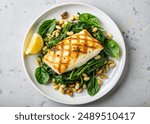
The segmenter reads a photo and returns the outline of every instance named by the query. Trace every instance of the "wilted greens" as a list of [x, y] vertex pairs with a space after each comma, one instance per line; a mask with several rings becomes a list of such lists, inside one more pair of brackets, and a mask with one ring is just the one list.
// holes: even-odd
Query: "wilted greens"
[[[52, 37], [51, 39], [47, 38], [47, 34], [51, 35], [52, 33], [55, 29], [56, 24], [56, 20], [55, 19], [49, 20], [44, 21], [40, 26], [38, 30], [38, 32], [43, 38], [47, 47], [47, 49], [41, 52], [42, 53], [38, 56], [42, 59], [45, 54], [46, 54], [47, 50], [51, 48], [61, 41], [67, 37], [67, 33], [68, 31], [72, 31], [75, 33], [77, 33], [85, 29], [104, 46], [104, 50], [103, 50], [98, 54], [102, 57], [96, 60], [93, 58], [83, 65], [71, 71], [59, 75], [56, 73], [48, 66], [43, 62], [42, 61], [40, 67], [37, 68], [35, 72], [35, 76], [37, 80], [40, 84], [47, 84], [52, 78], [57, 83], [68, 85], [68, 84], [75, 83], [77, 80], [82, 85], [86, 83], [88, 87], [87, 86], [87, 91], [89, 95], [93, 96], [99, 91], [100, 87], [98, 83], [98, 81], [95, 75], [96, 71], [96, 70], [103, 69], [104, 67], [105, 62], [108, 58], [110, 56], [118, 59], [120, 55], [120, 48], [118, 44], [117, 44], [115, 40], [107, 38], [106, 33], [102, 27], [101, 23], [98, 18], [91, 14], [87, 13], [82, 13], [80, 14], [79, 15], [79, 21], [73, 21], [68, 23], [65, 27], [60, 30], [60, 35], [57, 37]], [[90, 77], [91, 77], [90, 80], [86, 81], [83, 80], [82, 74], [85, 73]], [[97, 27], [97, 31], [95, 32], [92, 31], [93, 27]]]

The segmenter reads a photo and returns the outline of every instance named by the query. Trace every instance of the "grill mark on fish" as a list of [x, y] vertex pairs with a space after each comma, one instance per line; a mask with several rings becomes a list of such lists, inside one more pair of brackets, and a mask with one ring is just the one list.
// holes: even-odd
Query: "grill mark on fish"
[[[98, 41], [88, 34], [85, 33], [89, 33], [88, 32], [84, 32], [85, 34], [75, 34], [75, 36], [76, 38], [71, 37], [71, 36], [63, 40], [55, 46], [50, 50], [48, 55], [45, 55], [43, 60], [45, 59], [47, 64], [50, 65], [56, 69], [60, 74], [64, 72], [65, 72], [66, 68], [68, 68], [70, 61], [71, 57], [74, 61], [75, 62], [80, 54], [85, 54], [89, 53], [97, 48], [102, 47], [99, 41]], [[51, 58], [51, 61], [48, 59], [50, 54]], [[59, 55], [56, 54], [57, 51], [59, 51]], [[68, 52], [65, 56], [64, 52]], [[69, 50], [68, 47], [63, 47], [65, 46], [69, 46]], [[67, 59], [65, 62], [65, 58]], [[81, 41], [82, 39], [83, 41], [83, 42]], [[54, 53], [49, 53], [52, 52]], [[84, 39], [83, 37], [84, 35]], [[76, 41], [73, 41], [74, 40]]]

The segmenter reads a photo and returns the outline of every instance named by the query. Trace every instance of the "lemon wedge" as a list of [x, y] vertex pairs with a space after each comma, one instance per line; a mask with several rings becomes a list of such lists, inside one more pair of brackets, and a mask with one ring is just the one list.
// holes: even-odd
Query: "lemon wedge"
[[43, 40], [41, 36], [42, 35], [37, 34], [39, 33], [34, 33], [34, 34], [31, 39], [25, 52], [26, 55], [33, 54], [31, 55], [36, 54], [39, 52], [40, 52], [41, 48], [42, 49], [44, 42], [43, 44]]

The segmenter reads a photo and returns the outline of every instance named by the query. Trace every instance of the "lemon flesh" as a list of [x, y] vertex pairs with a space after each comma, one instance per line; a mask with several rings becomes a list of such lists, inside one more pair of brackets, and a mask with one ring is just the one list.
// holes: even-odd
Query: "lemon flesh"
[[42, 35], [37, 34], [39, 33], [34, 33], [34, 34], [31, 39], [25, 52], [26, 55], [33, 54], [31, 55], [39, 53], [41, 50], [43, 46], [43, 40], [41, 36]]

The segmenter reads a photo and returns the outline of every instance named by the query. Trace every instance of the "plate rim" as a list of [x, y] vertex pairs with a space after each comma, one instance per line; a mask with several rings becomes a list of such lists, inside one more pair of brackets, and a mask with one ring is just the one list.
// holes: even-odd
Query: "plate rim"
[[[122, 75], [125, 67], [126, 61], [126, 45], [122, 34], [119, 28], [112, 18], [100, 9], [92, 5], [86, 4], [88, 3], [78, 2], [67, 2], [63, 3], [56, 3], [56, 4], [51, 6], [51, 7], [45, 10], [34, 19], [27, 29], [27, 30], [24, 37], [21, 49], [21, 56], [22, 60], [23, 68], [28, 79], [37, 90], [42, 94], [49, 99], [54, 101], [58, 103], [69, 105], [80, 105], [90, 103], [99, 99], [103, 97], [111, 91], [115, 86], [118, 82]], [[31, 28], [38, 19], [44, 14], [53, 9], [57, 7], [60, 7], [66, 5], [72, 5], [74, 4], [79, 5], [83, 5], [91, 8], [97, 11], [99, 11], [109, 18], [114, 24], [118, 30], [120, 35], [123, 42], [124, 50], [124, 57], [122, 58], [123, 60], [123, 64], [122, 64], [120, 72], [118, 76], [112, 86], [107, 89], [103, 94], [98, 96], [99, 97], [95, 97], [95, 99], [92, 99], [88, 101], [83, 101], [79, 103], [66, 103], [65, 101], [54, 99], [56, 98], [52, 98], [42, 91], [34, 84], [29, 75], [26, 68], [25, 64], [24, 55], [25, 57], [24, 52], [24, 48], [26, 37], [29, 32]]]

